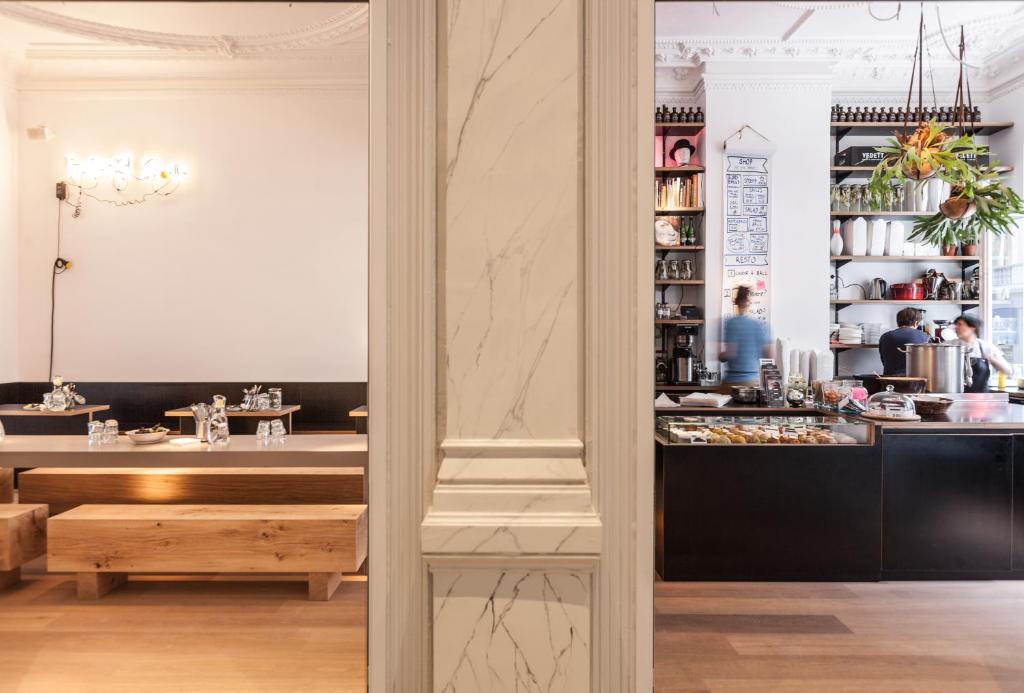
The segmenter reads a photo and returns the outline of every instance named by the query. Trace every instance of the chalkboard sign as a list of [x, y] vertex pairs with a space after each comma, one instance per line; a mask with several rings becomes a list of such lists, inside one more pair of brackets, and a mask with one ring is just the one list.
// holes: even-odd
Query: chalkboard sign
[[751, 299], [748, 316], [769, 323], [770, 301], [771, 165], [770, 150], [759, 150], [755, 148], [728, 148], [724, 156], [724, 196], [725, 214], [723, 251], [722, 314], [727, 317], [734, 314], [733, 300], [735, 289], [743, 284], [751, 289]]

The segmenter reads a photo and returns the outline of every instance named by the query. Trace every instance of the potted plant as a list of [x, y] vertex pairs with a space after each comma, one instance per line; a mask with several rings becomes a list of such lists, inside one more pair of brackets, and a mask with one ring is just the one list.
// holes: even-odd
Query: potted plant
[[874, 170], [868, 186], [877, 193], [884, 193], [895, 181], [901, 184], [908, 180], [922, 181], [935, 175], [947, 181], [953, 175], [964, 179], [972, 177], [972, 166], [958, 155], [968, 153], [984, 153], [988, 148], [977, 145], [969, 135], [962, 135], [955, 139], [944, 133], [944, 127], [933, 120], [918, 125], [911, 135], [898, 134], [893, 138], [889, 138], [887, 146], [875, 147], [876, 151], [886, 154]]
[[996, 236], [1012, 234], [1016, 228], [1015, 215], [1024, 215], [1024, 205], [1017, 193], [1001, 182], [998, 171], [988, 167], [978, 169], [978, 177], [974, 180], [954, 183], [950, 197], [940, 207], [940, 212], [928, 217], [917, 217], [913, 231], [907, 240], [921, 241], [941, 245], [947, 255], [950, 246], [962, 243], [964, 255], [976, 255], [979, 237], [986, 232]]

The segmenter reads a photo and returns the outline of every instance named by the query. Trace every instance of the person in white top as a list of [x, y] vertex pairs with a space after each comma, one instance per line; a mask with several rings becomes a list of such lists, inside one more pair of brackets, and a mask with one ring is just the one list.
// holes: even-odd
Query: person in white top
[[965, 390], [969, 392], [987, 392], [988, 382], [993, 369], [1008, 375], [1012, 372], [1012, 365], [1007, 361], [999, 348], [993, 344], [978, 337], [978, 332], [981, 327], [981, 320], [972, 315], [963, 314], [954, 321], [954, 328], [957, 334], [959, 342], [968, 348], [973, 374], [973, 383]]

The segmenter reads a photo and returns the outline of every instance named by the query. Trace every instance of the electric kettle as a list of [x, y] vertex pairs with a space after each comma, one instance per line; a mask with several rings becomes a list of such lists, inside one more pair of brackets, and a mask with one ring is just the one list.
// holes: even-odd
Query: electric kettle
[[875, 277], [871, 282], [869, 294], [869, 300], [883, 300], [887, 297], [888, 285], [885, 280]]

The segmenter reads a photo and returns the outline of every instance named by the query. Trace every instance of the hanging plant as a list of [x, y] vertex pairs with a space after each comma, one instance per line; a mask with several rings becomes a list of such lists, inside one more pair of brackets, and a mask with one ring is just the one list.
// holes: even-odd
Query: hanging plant
[[908, 240], [921, 241], [945, 247], [957, 243], [976, 246], [980, 237], [987, 232], [995, 236], [1012, 235], [1016, 229], [1015, 215], [1024, 215], [1024, 204], [1018, 194], [1003, 182], [996, 167], [971, 167], [977, 172], [967, 179], [951, 180], [952, 189], [950, 197], [940, 205], [940, 211], [928, 217], [918, 217]]
[[887, 155], [875, 167], [868, 187], [874, 192], [882, 194], [896, 182], [902, 184], [910, 178], [918, 187], [928, 178], [936, 176], [948, 182], [954, 179], [968, 179], [980, 173], [976, 167], [964, 161], [961, 155], [968, 154], [978, 155], [987, 152], [987, 147], [977, 144], [971, 135], [962, 135], [954, 139], [944, 132], [944, 126], [939, 125], [934, 119], [926, 123], [920, 123], [911, 135], [898, 134], [893, 138], [889, 138], [886, 145], [874, 149]]

